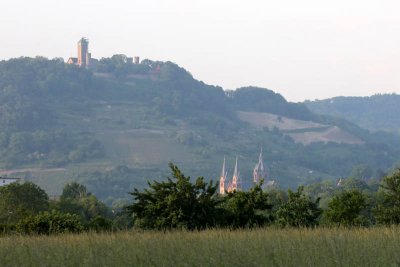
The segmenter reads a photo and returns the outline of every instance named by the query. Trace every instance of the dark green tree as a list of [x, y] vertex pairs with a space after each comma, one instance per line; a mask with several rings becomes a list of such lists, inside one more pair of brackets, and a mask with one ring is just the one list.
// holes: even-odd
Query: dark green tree
[[84, 223], [88, 222], [97, 216], [101, 216], [105, 218], [111, 218], [111, 212], [109, 208], [102, 202], [89, 192], [87, 190], [86, 186], [83, 185], [76, 182], [72, 182], [74, 183], [67, 184], [64, 188], [59, 202], [56, 202], [54, 208], [59, 211], [64, 213], [68, 213], [78, 215]]
[[85, 198], [88, 195], [87, 188], [83, 185], [76, 182], [71, 182], [73, 183], [69, 183], [64, 186], [62, 193], [60, 197], [61, 200], [72, 199], [77, 200]]
[[261, 189], [261, 184], [254, 186], [249, 192], [241, 191], [235, 191], [230, 193], [224, 198], [224, 202], [220, 205], [223, 209], [223, 217], [217, 220], [221, 222], [221, 226], [226, 226], [234, 228], [240, 228], [266, 225], [272, 221], [272, 215], [267, 211], [271, 210], [272, 206], [269, 202], [268, 194]]
[[379, 194], [381, 197], [381, 201], [374, 210], [375, 217], [378, 224], [383, 224], [387, 225], [394, 224], [400, 224], [400, 169], [396, 169], [391, 175], [384, 177]]
[[172, 178], [168, 177], [167, 181], [161, 182], [148, 182], [149, 188], [141, 192], [137, 189], [130, 193], [134, 199], [134, 203], [126, 207], [126, 211], [130, 213], [133, 217], [134, 224], [139, 227], [150, 229], [171, 229], [175, 228], [182, 229], [201, 229], [214, 226], [216, 223], [215, 218], [218, 213], [216, 207], [220, 200], [216, 195], [216, 191], [217, 185], [214, 185], [212, 181], [208, 183], [204, 181], [204, 177], [198, 177], [193, 185], [190, 181], [190, 177], [186, 177], [174, 164], [170, 163], [169, 165], [172, 174]]
[[303, 187], [299, 187], [296, 193], [288, 189], [288, 196], [287, 201], [280, 206], [276, 213], [278, 226], [287, 227], [287, 226], [294, 227], [312, 227], [318, 225], [318, 221], [321, 214], [321, 209], [318, 207], [319, 199], [315, 201], [311, 200], [310, 197], [306, 196], [303, 192]]
[[23, 183], [14, 183], [4, 186], [0, 187], [0, 224], [14, 224], [27, 216], [35, 215], [42, 211], [46, 211], [49, 207], [49, 203], [48, 196], [45, 191], [38, 186], [30, 182]]
[[324, 212], [323, 217], [325, 223], [329, 225], [344, 226], [357, 226], [368, 225], [367, 219], [362, 214], [366, 207], [366, 198], [360, 191], [354, 190], [352, 191], [345, 191], [333, 197], [328, 204], [328, 209]]

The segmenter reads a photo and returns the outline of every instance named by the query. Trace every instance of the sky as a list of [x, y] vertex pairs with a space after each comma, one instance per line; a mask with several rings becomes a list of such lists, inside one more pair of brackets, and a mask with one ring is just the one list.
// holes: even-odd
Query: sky
[[67, 0], [2, 0], [0, 4], [0, 59], [28, 56], [62, 57], [66, 60], [71, 56], [76, 56], [76, 43], [83, 36], [89, 38], [92, 57], [99, 58], [120, 54], [155, 60], [172, 61], [189, 71], [196, 79], [228, 89], [234, 89], [244, 86], [257, 86], [267, 88], [281, 94], [290, 101], [322, 99], [337, 96], [364, 96], [379, 93], [400, 93], [400, 0], [282, 0], [278, 1], [262, 0], [203, 0], [199, 1], [187, 0]]

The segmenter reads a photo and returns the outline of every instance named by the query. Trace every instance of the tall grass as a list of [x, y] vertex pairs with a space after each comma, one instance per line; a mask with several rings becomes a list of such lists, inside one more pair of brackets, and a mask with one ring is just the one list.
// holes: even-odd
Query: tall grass
[[7, 266], [400, 266], [400, 228], [348, 229], [262, 229], [233, 231], [225, 230], [211, 230], [200, 232], [126, 232], [111, 234], [100, 234], [90, 233], [78, 235], [42, 236], [31, 237], [23, 236], [9, 236], [0, 238], [0, 266]]

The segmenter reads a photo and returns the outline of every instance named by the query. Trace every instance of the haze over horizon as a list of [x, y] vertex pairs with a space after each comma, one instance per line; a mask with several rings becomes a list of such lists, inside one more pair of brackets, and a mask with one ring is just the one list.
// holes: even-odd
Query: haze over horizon
[[320, 99], [343, 95], [365, 96], [380, 93], [400, 93], [400, 76], [397, 72], [400, 68], [400, 31], [399, 2], [387, 0], [321, 1], [314, 0], [302, 1], [287, 0], [270, 2], [256, 0], [244, 1], [230, 0], [193, 2], [180, 0], [163, 1], [159, 0], [135, 1], [114, 0], [60, 1], [41, 0], [37, 1], [17, 0], [3, 2], [0, 20], [0, 33], [3, 37], [0, 59], [28, 56], [63, 57], [65, 61], [69, 56], [76, 56], [76, 43], [81, 36], [90, 38], [90, 49], [94, 58], [108, 57], [114, 54], [123, 54], [156, 60], [173, 61], [191, 72], [196, 79], [228, 89], [251, 85], [268, 88], [281, 94], [290, 101], [302, 101], [306, 99]]

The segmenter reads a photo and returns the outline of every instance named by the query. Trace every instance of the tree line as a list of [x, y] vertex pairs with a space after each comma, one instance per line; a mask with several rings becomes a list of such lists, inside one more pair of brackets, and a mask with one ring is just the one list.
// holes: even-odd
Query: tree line
[[281, 227], [315, 227], [319, 226], [330, 227], [370, 227], [376, 225], [391, 225], [400, 223], [400, 168], [383, 178], [378, 190], [373, 193], [363, 191], [355, 187], [343, 188], [339, 187], [329, 199], [326, 205], [321, 205], [319, 197], [314, 197], [301, 186], [295, 191], [267, 190], [262, 190], [262, 183], [256, 185], [248, 191], [234, 191], [222, 196], [216, 193], [218, 185], [211, 182], [206, 182], [203, 177], [197, 178], [193, 183], [175, 165], [170, 164], [172, 176], [163, 182], [149, 182], [147, 189], [140, 191], [136, 189], [130, 193], [135, 201], [126, 207], [126, 211], [132, 218], [134, 226], [145, 229], [184, 229], [195, 230], [218, 227], [227, 228], [242, 228], [261, 227], [275, 225]]
[[121, 222], [122, 216], [117, 217], [117, 213], [108, 207], [87, 190], [85, 186], [75, 182], [67, 184], [64, 186], [61, 196], [57, 199], [50, 199], [44, 190], [38, 186], [30, 182], [18, 183], [19, 182], [0, 187], [0, 233], [45, 234], [52, 234], [70, 232], [75, 233], [79, 233], [83, 231], [110, 231], [119, 227], [125, 227], [129, 223]]
[[218, 185], [211, 181], [207, 182], [203, 177], [198, 177], [193, 183], [189, 177], [184, 175], [177, 166], [170, 163], [171, 175], [166, 181], [148, 182], [148, 187], [142, 191], [135, 189], [130, 193], [134, 201], [118, 210], [112, 210], [90, 193], [85, 186], [75, 182], [65, 185], [59, 199], [50, 199], [44, 190], [31, 182], [15, 183], [0, 187], [0, 233], [51, 234], [68, 232], [77, 233], [84, 231], [115, 231], [133, 228], [142, 229], [169, 230], [173, 229], [200, 230], [210, 228], [246, 228], [272, 226], [285, 227], [371, 227], [375, 225], [391, 225], [400, 223], [400, 169], [396, 169], [393, 173], [383, 178], [378, 190], [372, 194], [353, 185], [346, 188], [340, 188], [334, 192], [325, 204], [321, 205], [319, 197], [310, 193], [316, 186], [321, 187], [319, 183], [305, 188], [301, 186], [296, 191], [268, 190], [262, 189], [262, 182], [256, 185], [248, 191], [236, 191], [221, 195], [217, 193]]
[[340, 188], [334, 192], [325, 204], [320, 203], [320, 198], [310, 193], [316, 186], [321, 187], [319, 183], [305, 188], [301, 186], [294, 190], [285, 191], [274, 189], [264, 190], [261, 183], [256, 185], [248, 191], [236, 191], [221, 195], [217, 193], [218, 185], [211, 181], [207, 182], [203, 177], [198, 177], [193, 183], [190, 177], [184, 175], [176, 165], [170, 163], [171, 176], [164, 181], [148, 182], [148, 187], [141, 191], [137, 189], [130, 193], [134, 201], [118, 210], [112, 210], [90, 193], [84, 185], [74, 182], [65, 185], [59, 199], [50, 199], [44, 190], [31, 182], [15, 183], [0, 187], [0, 233], [45, 234], [53, 234], [69, 232], [78, 233], [85, 231], [118, 231], [132, 228], [154, 230], [170, 230], [174, 229], [197, 230], [212, 228], [226, 228], [233, 229], [271, 226], [284, 227], [371, 227], [377, 225], [389, 225], [400, 224], [400, 169], [396, 169], [393, 173], [384, 177], [377, 191], [372, 193], [358, 189], [355, 185], [345, 188]]

